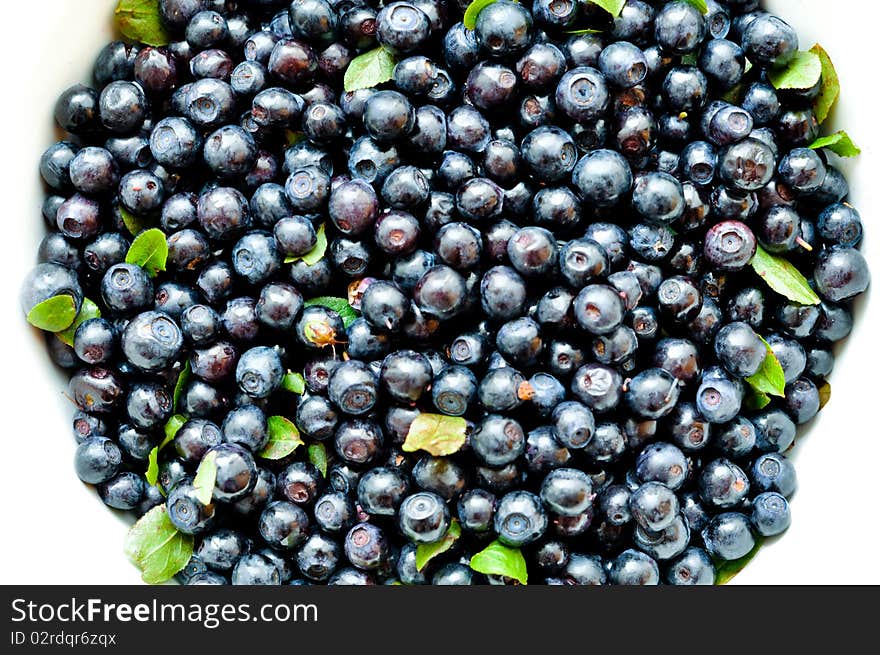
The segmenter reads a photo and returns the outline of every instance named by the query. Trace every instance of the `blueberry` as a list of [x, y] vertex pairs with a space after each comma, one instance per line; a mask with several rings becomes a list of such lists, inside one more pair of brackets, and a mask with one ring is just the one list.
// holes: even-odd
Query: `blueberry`
[[277, 500], [268, 504], [260, 515], [258, 528], [260, 536], [272, 547], [281, 550], [292, 550], [301, 545], [307, 537], [309, 521], [306, 512], [297, 505], [284, 500]]
[[280, 573], [276, 565], [269, 559], [257, 553], [250, 553], [241, 556], [236, 563], [231, 574], [231, 584], [236, 585], [281, 585]]
[[99, 436], [94, 436], [86, 439], [77, 446], [74, 458], [74, 466], [78, 477], [84, 482], [90, 484], [98, 484], [107, 482], [116, 476], [122, 462], [122, 455], [117, 445], [109, 439]]
[[797, 35], [793, 28], [780, 18], [770, 14], [760, 14], [755, 17], [744, 31], [742, 37], [743, 50], [750, 61], [763, 68], [780, 68], [786, 66], [795, 56], [798, 50], [799, 43]]
[[450, 366], [435, 376], [431, 391], [433, 405], [442, 413], [451, 416], [459, 416], [464, 415], [477, 393], [477, 380], [473, 373], [465, 367], [457, 366]]
[[170, 520], [177, 530], [185, 534], [199, 534], [209, 529], [213, 521], [215, 513], [215, 508], [213, 504], [204, 505], [199, 499], [197, 490], [192, 478], [184, 477], [170, 489], [166, 502], [167, 513]]
[[724, 560], [735, 560], [746, 556], [755, 546], [755, 541], [749, 521], [745, 515], [734, 512], [720, 514], [712, 519], [702, 532], [703, 539], [709, 554]]
[[715, 581], [715, 570], [712, 560], [704, 550], [696, 547], [691, 547], [675, 559], [667, 570], [666, 579], [669, 584], [682, 586], [703, 585], [713, 585]]
[[839, 302], [853, 298], [863, 293], [870, 284], [870, 276], [867, 263], [863, 255], [856, 249], [843, 246], [835, 246], [822, 252], [818, 256], [814, 273], [817, 289], [823, 298], [832, 302]]
[[587, 66], [580, 66], [570, 70], [563, 75], [556, 88], [555, 99], [557, 107], [567, 116], [574, 121], [580, 122], [594, 120], [601, 117], [607, 108], [609, 103], [610, 95], [605, 78], [597, 69]]
[[430, 387], [433, 377], [430, 363], [424, 355], [414, 351], [398, 351], [387, 356], [383, 361], [379, 379], [383, 390], [393, 399], [400, 402], [417, 402]]
[[632, 172], [628, 163], [620, 154], [614, 151], [599, 149], [589, 153], [579, 161], [574, 170], [572, 176], [573, 182], [586, 202], [592, 205], [603, 207], [614, 206], [631, 190], [633, 183]]
[[518, 53], [526, 48], [530, 44], [532, 37], [532, 17], [526, 9], [516, 3], [504, 1], [486, 7], [486, 11], [479, 12], [474, 30], [476, 40], [482, 50], [491, 56], [502, 57]]
[[393, 51], [406, 53], [419, 49], [431, 35], [431, 23], [429, 17], [413, 3], [407, 2], [393, 2], [381, 9], [376, 18], [376, 35], [379, 42]]
[[502, 543], [511, 547], [520, 547], [534, 542], [542, 536], [548, 527], [548, 517], [542, 506], [541, 499], [534, 494], [524, 491], [515, 491], [506, 494], [499, 501], [495, 511], [493, 525], [499, 539]]
[[655, 560], [648, 555], [632, 549], [627, 549], [611, 561], [609, 569], [609, 578], [612, 584], [619, 585], [658, 585], [660, 578], [659, 568]]
[[366, 472], [360, 479], [358, 483], [357, 493], [358, 503], [365, 512], [371, 515], [388, 516], [393, 516], [396, 512], [409, 490], [409, 481], [399, 471], [389, 468], [377, 467]]
[[143, 125], [149, 108], [148, 102], [141, 86], [133, 82], [120, 80], [111, 82], [102, 90], [99, 101], [99, 111], [101, 120], [105, 128], [116, 133], [130, 133], [135, 131]]

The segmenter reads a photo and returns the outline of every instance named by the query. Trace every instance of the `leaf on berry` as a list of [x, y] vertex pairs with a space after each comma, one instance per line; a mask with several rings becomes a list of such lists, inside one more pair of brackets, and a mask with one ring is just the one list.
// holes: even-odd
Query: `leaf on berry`
[[322, 224], [318, 229], [316, 234], [317, 238], [316, 245], [307, 254], [300, 256], [289, 256], [285, 258], [285, 263], [293, 263], [298, 261], [302, 261], [309, 266], [313, 266], [319, 262], [324, 256], [328, 246], [328, 242], [326, 234], [326, 225]]
[[124, 551], [129, 558], [142, 572], [142, 579], [149, 584], [160, 584], [170, 579], [187, 565], [193, 553], [193, 537], [179, 532], [173, 524], [167, 514], [166, 506], [163, 504], [151, 509], [132, 526], [125, 538]]
[[191, 365], [189, 359], [187, 359], [178, 375], [173, 394], [173, 407], [176, 412], [180, 410], [180, 407], [183, 397], [192, 375]]
[[344, 91], [349, 92], [361, 89], [372, 88], [391, 79], [396, 62], [395, 56], [386, 47], [380, 46], [358, 56], [351, 61], [344, 74]]
[[119, 0], [115, 13], [116, 24], [123, 35], [131, 40], [141, 42], [151, 46], [163, 46], [170, 43], [171, 39], [162, 22], [159, 7], [159, 0]]
[[33, 326], [49, 332], [59, 332], [67, 329], [73, 324], [78, 314], [75, 302], [72, 296], [68, 294], [62, 294], [46, 299], [35, 306], [27, 313], [27, 321]]
[[759, 245], [753, 258], [750, 263], [755, 272], [777, 293], [796, 303], [804, 305], [819, 305], [821, 301], [817, 294], [812, 290], [807, 281], [794, 265], [783, 258], [772, 255], [766, 251]]
[[708, 14], [708, 8], [707, 4], [705, 0], [684, 0], [697, 9], [703, 14]]
[[841, 130], [831, 135], [817, 139], [814, 143], [808, 147], [815, 150], [823, 148], [830, 150], [839, 156], [846, 158], [855, 157], [861, 154], [861, 149], [854, 143], [849, 135], [845, 131]]
[[820, 92], [813, 104], [814, 113], [820, 125], [825, 122], [839, 97], [841, 92], [839, 77], [827, 51], [821, 45], [817, 44], [810, 50], [820, 58], [822, 72]]
[[762, 546], [764, 541], [762, 537], [755, 538], [755, 547], [746, 555], [738, 560], [724, 561], [716, 564], [716, 572], [715, 585], [725, 585], [747, 566], [756, 555]]
[[352, 308], [347, 299], [335, 297], [316, 297], [305, 302], [305, 307], [314, 306], [321, 306], [336, 312], [342, 320], [345, 328], [348, 328], [358, 317], [357, 312]]
[[211, 503], [213, 492], [216, 482], [217, 470], [216, 461], [217, 455], [216, 451], [210, 451], [202, 459], [198, 467], [193, 483], [196, 498], [205, 506]]
[[781, 397], [785, 397], [785, 378], [784, 371], [781, 365], [767, 341], [760, 337], [766, 347], [767, 353], [763, 361], [761, 366], [755, 375], [745, 378], [752, 389], [758, 394]]
[[159, 471], [158, 468], [158, 457], [159, 453], [166, 445], [172, 441], [181, 427], [186, 423], [187, 419], [184, 415], [176, 414], [169, 419], [164, 428], [165, 436], [160, 444], [152, 449], [148, 456], [148, 467], [145, 473], [145, 478], [149, 484], [155, 485], [158, 480]]
[[768, 394], [758, 391], [750, 387], [749, 390], [750, 392], [745, 399], [744, 404], [747, 410], [752, 411], [759, 411], [767, 407], [771, 403], [771, 399]]
[[590, 0], [591, 4], [595, 4], [606, 11], [613, 17], [619, 17], [623, 9], [626, 4], [626, 0]]
[[134, 214], [129, 211], [123, 206], [120, 203], [117, 207], [123, 223], [126, 228], [132, 236], [136, 236], [149, 227], [150, 223], [149, 221], [142, 217]]
[[271, 460], [283, 459], [295, 451], [303, 442], [295, 425], [288, 419], [282, 416], [272, 416], [267, 419], [269, 436], [268, 443], [257, 455], [261, 458]]
[[328, 465], [328, 459], [325, 446], [321, 443], [314, 443], [309, 446], [307, 450], [309, 460], [321, 473], [323, 477], [326, 477]]
[[496, 540], [491, 543], [483, 550], [473, 555], [470, 561], [470, 568], [474, 571], [488, 575], [498, 575], [516, 580], [523, 585], [527, 584], [528, 574], [525, 560], [519, 549], [508, 547]]
[[417, 545], [415, 562], [417, 570], [422, 571], [431, 559], [450, 550], [461, 535], [462, 531], [459, 522], [453, 518], [447, 531], [442, 538], [435, 542]]
[[830, 402], [832, 395], [832, 389], [830, 384], [826, 381], [818, 388], [820, 403], [820, 410], [824, 409], [825, 406]]
[[288, 372], [284, 377], [282, 381], [282, 388], [292, 393], [300, 395], [304, 393], [305, 389], [305, 382], [304, 378], [300, 373]]
[[778, 90], [792, 89], [796, 90], [811, 89], [819, 82], [822, 74], [822, 63], [820, 58], [816, 53], [809, 51], [800, 51], [786, 67], [768, 72], [768, 78], [773, 86]]
[[438, 414], [422, 413], [417, 416], [411, 424], [401, 450], [407, 452], [413, 452], [423, 450], [436, 457], [450, 455], [459, 451], [465, 443], [466, 439], [467, 422], [462, 417], [455, 417]]
[[159, 228], [153, 228], [143, 232], [136, 237], [132, 243], [125, 258], [126, 263], [137, 265], [144, 269], [150, 277], [155, 277], [160, 271], [165, 271], [169, 252], [166, 235]]
[[498, 0], [473, 0], [465, 10], [462, 21], [464, 25], [467, 29], [472, 30], [475, 28], [477, 17], [483, 9], [484, 9]]
[[101, 317], [101, 313], [99, 308], [94, 302], [84, 297], [82, 305], [74, 321], [68, 328], [56, 333], [56, 336], [64, 343], [72, 347], [74, 342], [75, 333], [78, 327], [83, 323], [88, 320]]

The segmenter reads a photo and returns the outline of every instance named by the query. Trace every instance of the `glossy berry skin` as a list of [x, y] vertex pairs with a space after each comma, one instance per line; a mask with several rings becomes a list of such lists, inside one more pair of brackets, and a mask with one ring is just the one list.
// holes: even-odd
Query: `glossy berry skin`
[[567, 116], [574, 121], [590, 121], [599, 118], [608, 106], [610, 94], [604, 76], [594, 68], [582, 66], [570, 70], [563, 75], [556, 88], [555, 99], [557, 107]]
[[383, 361], [379, 378], [382, 390], [396, 401], [413, 403], [418, 401], [427, 390], [432, 382], [433, 374], [430, 363], [424, 355], [414, 351], [400, 351], [387, 356]]
[[187, 477], [182, 479], [173, 486], [169, 492], [166, 502], [168, 517], [177, 529], [184, 534], [199, 534], [209, 529], [213, 519], [215, 510], [213, 504], [204, 505], [198, 498], [198, 494], [192, 479]]
[[618, 585], [659, 585], [660, 575], [659, 568], [655, 560], [648, 555], [636, 550], [628, 549], [623, 552], [611, 562], [609, 569], [609, 577], [612, 583]]
[[457, 366], [450, 366], [435, 376], [431, 391], [433, 404], [441, 413], [451, 416], [462, 416], [467, 410], [477, 393], [477, 380], [473, 373], [465, 367]]
[[819, 255], [814, 273], [817, 288], [821, 296], [830, 302], [839, 302], [853, 298], [863, 293], [870, 284], [870, 276], [867, 263], [863, 255], [857, 249], [840, 246], [836, 246], [824, 251]]
[[431, 25], [429, 17], [420, 9], [412, 3], [406, 2], [394, 2], [383, 8], [378, 14], [376, 20], [376, 35], [380, 43], [394, 51], [404, 53], [411, 52], [419, 48], [428, 38], [431, 34]]
[[735, 560], [745, 556], [754, 548], [755, 542], [751, 527], [746, 516], [735, 512], [731, 512], [718, 515], [712, 519], [702, 533], [703, 539], [707, 550], [711, 555], [726, 560]]
[[76, 450], [74, 458], [74, 464], [77, 475], [83, 482], [90, 484], [97, 484], [106, 482], [116, 476], [122, 461], [122, 457], [119, 449], [114, 442], [104, 437], [94, 436], [86, 439], [79, 444]]
[[753, 232], [747, 225], [738, 221], [727, 221], [714, 225], [706, 234], [703, 253], [707, 261], [714, 267], [729, 271], [738, 271], [744, 269], [749, 263], [755, 254], [757, 246], [757, 241]]
[[767, 68], [774, 68], [783, 67], [791, 61], [797, 52], [799, 43], [797, 35], [790, 25], [774, 15], [766, 14], [755, 17], [745, 30], [742, 36], [743, 49], [749, 60], [760, 66]]
[[169, 316], [159, 312], [144, 312], [134, 317], [128, 324], [122, 334], [121, 341], [122, 351], [133, 365], [145, 371], [157, 370], [165, 367], [176, 358], [183, 344], [183, 338], [179, 327]]
[[486, 54], [497, 57], [503, 57], [520, 52], [530, 44], [532, 37], [532, 18], [528, 11], [514, 3], [505, 1], [494, 3], [495, 7], [487, 7], [487, 13], [478, 13], [474, 31], [477, 43]]
[[449, 527], [450, 515], [448, 507], [441, 497], [429, 492], [419, 492], [406, 497], [403, 501], [398, 511], [398, 525], [404, 536], [414, 543], [429, 543], [439, 540], [445, 533]]
[[506, 494], [499, 500], [494, 517], [494, 528], [501, 542], [511, 547], [519, 547], [533, 542], [540, 538], [547, 528], [548, 519], [539, 497], [528, 492], [517, 491]]
[[715, 581], [715, 567], [709, 555], [703, 550], [692, 546], [673, 561], [666, 573], [666, 579], [669, 584], [681, 586], [708, 585], [713, 585]]
[[626, 160], [616, 151], [599, 149], [590, 152], [580, 160], [573, 171], [572, 178], [573, 182], [586, 202], [592, 205], [603, 207], [615, 206], [631, 189], [633, 184], [632, 170]]
[[756, 373], [763, 363], [767, 356], [767, 350], [763, 341], [748, 324], [741, 322], [733, 322], [722, 327], [715, 337], [715, 352], [718, 359], [730, 374], [742, 378], [750, 377]]
[[776, 536], [787, 530], [791, 522], [791, 515], [788, 501], [781, 494], [774, 492], [767, 492], [758, 495], [753, 501], [750, 518], [756, 532], [765, 537]]
[[254, 398], [264, 398], [269, 396], [280, 386], [284, 371], [277, 353], [274, 349], [267, 347], [255, 347], [243, 353], [238, 362], [235, 375], [238, 386], [245, 393]]
[[525, 449], [525, 434], [519, 423], [514, 420], [498, 415], [488, 415], [480, 424], [471, 436], [471, 446], [481, 461], [490, 466], [500, 467], [514, 461]]
[[650, 419], [656, 419], [666, 415], [674, 408], [680, 393], [678, 380], [668, 372], [661, 369], [649, 369], [635, 377], [630, 383], [626, 396], [629, 407], [638, 415]]
[[233, 444], [220, 444], [207, 452], [214, 454], [217, 473], [212, 497], [219, 502], [233, 502], [247, 496], [255, 486], [258, 478], [257, 468], [252, 455], [248, 450], [241, 446]]
[[538, 179], [545, 182], [553, 182], [561, 180], [569, 176], [577, 163], [577, 152], [573, 140], [570, 135], [560, 128], [549, 126], [536, 128], [522, 140], [521, 150], [523, 158], [534, 176]]
[[630, 496], [629, 505], [634, 520], [644, 529], [654, 532], [658, 532], [670, 526], [675, 519], [679, 508], [679, 502], [676, 495], [666, 486], [657, 482], [647, 482], [638, 487]]

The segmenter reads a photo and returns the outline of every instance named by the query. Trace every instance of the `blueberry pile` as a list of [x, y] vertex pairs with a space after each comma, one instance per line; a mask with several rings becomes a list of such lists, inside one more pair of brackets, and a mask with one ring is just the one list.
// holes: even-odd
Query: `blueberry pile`
[[[356, 0], [122, 0], [118, 14], [123, 33], [142, 43], [113, 41], [96, 58], [93, 83], [66, 89], [55, 106], [55, 119], [69, 135], [45, 151], [39, 168], [49, 191], [42, 212], [50, 229], [22, 295], [23, 310], [45, 333], [52, 361], [70, 371], [69, 396], [75, 405], [76, 472], [111, 508], [162, 519], [182, 545], [183, 560], [151, 581], [174, 576], [187, 584], [655, 584], [711, 584], [788, 526], [796, 473], [785, 453], [826, 400], [835, 344], [852, 330], [851, 301], [869, 285], [859, 212], [845, 202], [849, 188], [830, 151], [815, 144], [828, 111], [829, 70], [803, 88], [789, 82], [806, 53], [791, 26], [750, 0], [583, 2], [576, 1]], [[131, 4], [156, 11], [126, 24]]]

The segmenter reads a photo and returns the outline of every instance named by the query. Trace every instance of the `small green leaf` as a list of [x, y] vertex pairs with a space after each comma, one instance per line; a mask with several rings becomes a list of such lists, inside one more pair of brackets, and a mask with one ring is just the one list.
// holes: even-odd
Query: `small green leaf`
[[861, 154], [861, 149], [856, 145], [845, 131], [839, 131], [831, 135], [817, 139], [814, 143], [808, 147], [815, 150], [825, 148], [844, 158], [855, 157]]
[[143, 268], [151, 277], [155, 277], [159, 271], [165, 271], [168, 255], [167, 237], [159, 228], [152, 228], [141, 233], [133, 241], [126, 256], [126, 263], [137, 265]]
[[328, 461], [326, 449], [323, 443], [314, 443], [309, 445], [307, 451], [309, 460], [321, 473], [323, 477], [326, 477], [328, 465]]
[[304, 393], [305, 389], [305, 382], [304, 378], [300, 373], [288, 372], [284, 377], [282, 381], [282, 388], [292, 393], [300, 395]]
[[602, 30], [589, 28], [579, 29], [565, 31], [565, 34], [573, 36], [585, 35], [594, 34], [600, 34], [604, 32]]
[[771, 403], [771, 399], [769, 395], [749, 387], [749, 392], [744, 401], [745, 408], [750, 411], [759, 411], [767, 407]]
[[60, 332], [70, 327], [77, 317], [77, 310], [73, 297], [68, 294], [61, 294], [47, 299], [33, 307], [27, 315], [27, 321], [33, 326], [49, 332]]
[[119, 0], [115, 13], [115, 19], [121, 33], [126, 37], [134, 41], [138, 41], [153, 46], [163, 46], [169, 44], [171, 40], [162, 22], [159, 10], [159, 0]]
[[716, 565], [716, 574], [715, 585], [725, 585], [748, 565], [760, 549], [764, 541], [762, 537], [755, 538], [755, 546], [749, 553], [740, 559], [720, 562]]
[[759, 245], [750, 264], [756, 273], [777, 293], [796, 303], [804, 305], [819, 305], [821, 300], [811, 288], [802, 274], [789, 262], [783, 258], [772, 255], [766, 251]]
[[467, 29], [472, 30], [475, 28], [477, 18], [480, 12], [488, 6], [498, 0], [473, 0], [466, 9], [463, 16], [463, 24]]
[[684, 0], [697, 9], [703, 14], [708, 14], [708, 9], [707, 4], [705, 0]]
[[402, 448], [406, 452], [414, 452], [418, 450], [424, 450], [435, 456], [444, 456], [453, 454], [459, 451], [465, 443], [467, 424], [464, 418], [438, 414], [422, 413], [417, 416], [410, 426], [409, 430]]
[[595, 4], [603, 9], [614, 17], [619, 17], [623, 9], [626, 4], [626, 0], [590, 0], [591, 4]]
[[418, 571], [423, 570], [430, 560], [439, 555], [448, 551], [460, 537], [462, 532], [461, 527], [458, 521], [453, 518], [446, 533], [440, 540], [430, 543], [418, 545], [416, 551], [416, 566]]
[[685, 55], [681, 59], [681, 64], [684, 66], [697, 66], [698, 58], [696, 53], [690, 53]]
[[826, 405], [830, 402], [832, 395], [832, 389], [830, 384], [826, 381], [818, 388], [820, 403], [820, 410], [824, 409]]
[[358, 56], [351, 61], [344, 74], [344, 91], [349, 92], [361, 89], [372, 88], [391, 79], [396, 62], [394, 55], [382, 45]]
[[179, 411], [182, 400], [187, 387], [192, 376], [191, 362], [187, 358], [179, 374], [175, 385], [173, 397], [173, 407], [175, 412]]
[[148, 467], [144, 477], [150, 485], [155, 485], [158, 480], [159, 471], [158, 466], [158, 457], [159, 453], [166, 445], [172, 441], [181, 427], [188, 420], [184, 415], [176, 414], [169, 419], [164, 428], [165, 436], [160, 444], [151, 450], [148, 457]]
[[270, 416], [268, 420], [269, 439], [267, 444], [257, 455], [263, 459], [276, 460], [284, 458], [294, 452], [303, 442], [300, 437], [300, 433], [294, 424], [287, 418], [280, 416]]
[[814, 112], [819, 123], [824, 123], [838, 99], [841, 91], [839, 77], [827, 51], [821, 45], [817, 44], [810, 50], [820, 58], [822, 68], [820, 93], [813, 103]]
[[73, 346], [76, 329], [83, 323], [88, 320], [101, 317], [101, 313], [99, 308], [94, 302], [87, 298], [84, 298], [80, 310], [72, 324], [66, 329], [56, 333], [56, 335], [61, 341], [70, 346]]
[[774, 87], [781, 90], [788, 89], [800, 90], [805, 89], [810, 89], [818, 83], [822, 74], [822, 63], [818, 55], [809, 51], [802, 51], [797, 53], [794, 58], [786, 67], [768, 72], [768, 78]]
[[285, 132], [285, 140], [288, 147], [295, 145], [307, 139], [306, 135], [300, 131], [295, 131], [288, 128]]
[[319, 262], [324, 256], [328, 246], [328, 242], [326, 234], [326, 225], [322, 224], [318, 229], [316, 234], [317, 238], [317, 242], [313, 249], [304, 255], [300, 256], [289, 256], [285, 258], [285, 263], [293, 263], [298, 261], [302, 261], [309, 266], [313, 266]]
[[358, 317], [357, 312], [352, 308], [347, 299], [335, 297], [316, 297], [305, 302], [305, 307], [314, 306], [321, 306], [330, 309], [338, 314], [342, 320], [345, 328], [348, 328]]
[[167, 514], [166, 506], [162, 504], [151, 509], [135, 523], [126, 535], [124, 546], [124, 552], [129, 558], [142, 572], [142, 579], [149, 584], [159, 584], [170, 579], [187, 565], [193, 553], [193, 537], [179, 532], [172, 523]]
[[196, 497], [203, 505], [207, 505], [211, 503], [213, 492], [215, 486], [217, 473], [216, 459], [217, 455], [216, 451], [210, 451], [202, 458], [193, 481]]
[[473, 556], [470, 561], [470, 569], [488, 575], [499, 575], [519, 581], [523, 585], [527, 584], [528, 574], [525, 560], [519, 549], [507, 547], [496, 540], [491, 543], [483, 550]]
[[745, 379], [754, 391], [759, 394], [781, 397], [785, 397], [785, 375], [783, 369], [771, 347], [763, 337], [760, 338], [766, 347], [767, 353], [763, 361], [761, 366], [756, 374]]
[[134, 214], [130, 212], [123, 206], [120, 203], [117, 208], [124, 224], [126, 228], [132, 236], [136, 236], [148, 228], [151, 223], [143, 217]]

